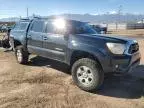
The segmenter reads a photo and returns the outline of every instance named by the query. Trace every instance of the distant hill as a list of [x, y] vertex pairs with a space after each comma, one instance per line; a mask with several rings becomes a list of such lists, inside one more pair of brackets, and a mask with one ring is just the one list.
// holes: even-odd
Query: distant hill
[[[137, 22], [142, 20], [143, 18], [144, 20], [144, 15], [140, 15], [128, 14], [121, 15], [115, 14], [105, 14], [99, 15], [83, 14], [63, 14], [58, 16], [64, 16], [64, 17], [76, 20], [84, 21], [84, 22], [99, 23], [114, 23], [118, 22], [122, 23], [133, 22]], [[6, 18], [0, 19], [0, 21], [17, 21], [20, 19], [18, 18], [14, 17], [16, 18]]]
[[118, 22], [122, 23], [133, 22], [137, 22], [143, 19], [144, 19], [144, 15], [140, 15], [128, 14], [123, 15], [113, 14], [109, 14], [97, 15], [83, 14], [85, 15], [77, 14], [63, 14], [64, 17], [65, 15], [65, 17], [77, 20], [86, 21], [84, 22], [99, 23], [114, 23]]
[[21, 18], [13, 17], [11, 18], [4, 18], [0, 19], [1, 22], [15, 22], [19, 20]]

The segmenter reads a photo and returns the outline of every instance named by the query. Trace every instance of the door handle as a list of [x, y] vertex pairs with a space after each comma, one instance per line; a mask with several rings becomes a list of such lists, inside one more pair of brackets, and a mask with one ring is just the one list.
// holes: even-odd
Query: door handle
[[30, 39], [32, 39], [30, 34], [29, 36], [28, 34], [27, 38]]
[[43, 40], [48, 40], [48, 38], [47, 37], [43, 37]]
[[28, 34], [27, 38], [30, 39], [32, 39], [30, 34], [29, 36]]
[[30, 33], [28, 36], [29, 37], [31, 37]]

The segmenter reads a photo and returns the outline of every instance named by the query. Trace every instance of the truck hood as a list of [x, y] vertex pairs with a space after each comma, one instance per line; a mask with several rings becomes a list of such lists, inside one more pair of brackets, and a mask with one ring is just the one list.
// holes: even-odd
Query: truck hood
[[104, 35], [96, 35], [98, 34], [92, 36], [100, 36], [100, 37], [105, 39], [116, 40], [128, 42], [135, 41], [135, 40], [128, 38], [127, 38], [123, 36], [118, 36], [114, 35], [116, 36]]
[[98, 35], [101, 36], [111, 38], [123, 40], [128, 41], [134, 41], [135, 39], [133, 37], [133, 39], [126, 36], [116, 35], [110, 35], [112, 36], [108, 35]]
[[130, 43], [134, 43], [138, 41], [131, 39], [123, 37], [117, 36], [111, 36], [99, 34], [80, 34], [76, 36], [83, 36], [89, 40], [90, 39], [97, 40], [101, 39], [99, 40], [103, 40], [107, 42], [112, 42], [121, 43], [125, 43], [129, 42]]

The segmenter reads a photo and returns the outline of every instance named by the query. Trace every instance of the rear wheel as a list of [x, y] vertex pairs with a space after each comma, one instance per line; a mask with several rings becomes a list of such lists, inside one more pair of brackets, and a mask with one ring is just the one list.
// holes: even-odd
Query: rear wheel
[[17, 46], [15, 50], [15, 53], [17, 61], [19, 64], [27, 64], [28, 62], [29, 55], [27, 50], [26, 52], [26, 50], [22, 47], [24, 46]]
[[92, 92], [98, 89], [100, 89], [98, 88], [102, 85], [104, 78], [104, 74], [101, 68], [97, 62], [91, 59], [87, 58], [82, 58], [84, 59], [81, 59], [75, 62], [72, 68], [72, 76], [74, 81], [77, 85], [80, 88], [86, 91], [88, 91]]

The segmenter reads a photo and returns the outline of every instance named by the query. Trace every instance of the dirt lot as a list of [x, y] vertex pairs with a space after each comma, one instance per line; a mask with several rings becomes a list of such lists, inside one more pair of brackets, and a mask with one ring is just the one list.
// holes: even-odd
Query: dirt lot
[[[92, 93], [88, 93], [81, 90], [73, 83], [70, 73], [67, 68], [67, 66], [61, 63], [40, 57], [35, 56], [31, 56], [30, 62], [27, 66], [18, 64], [15, 59], [13, 52], [6, 52], [2, 49], [0, 49], [0, 104], [0, 108], [144, 108], [144, 79], [143, 81], [144, 73], [144, 58], [142, 58], [141, 65], [132, 71], [130, 75], [122, 76], [113, 76], [106, 78], [104, 84], [98, 92]], [[140, 44], [141, 54], [144, 50], [144, 44], [142, 39], [137, 38]]]
[[144, 37], [144, 29], [137, 29], [133, 30], [109, 30], [108, 33], [113, 35], [114, 34], [122, 35], [127, 36], [133, 36], [140, 37], [138, 36]]

